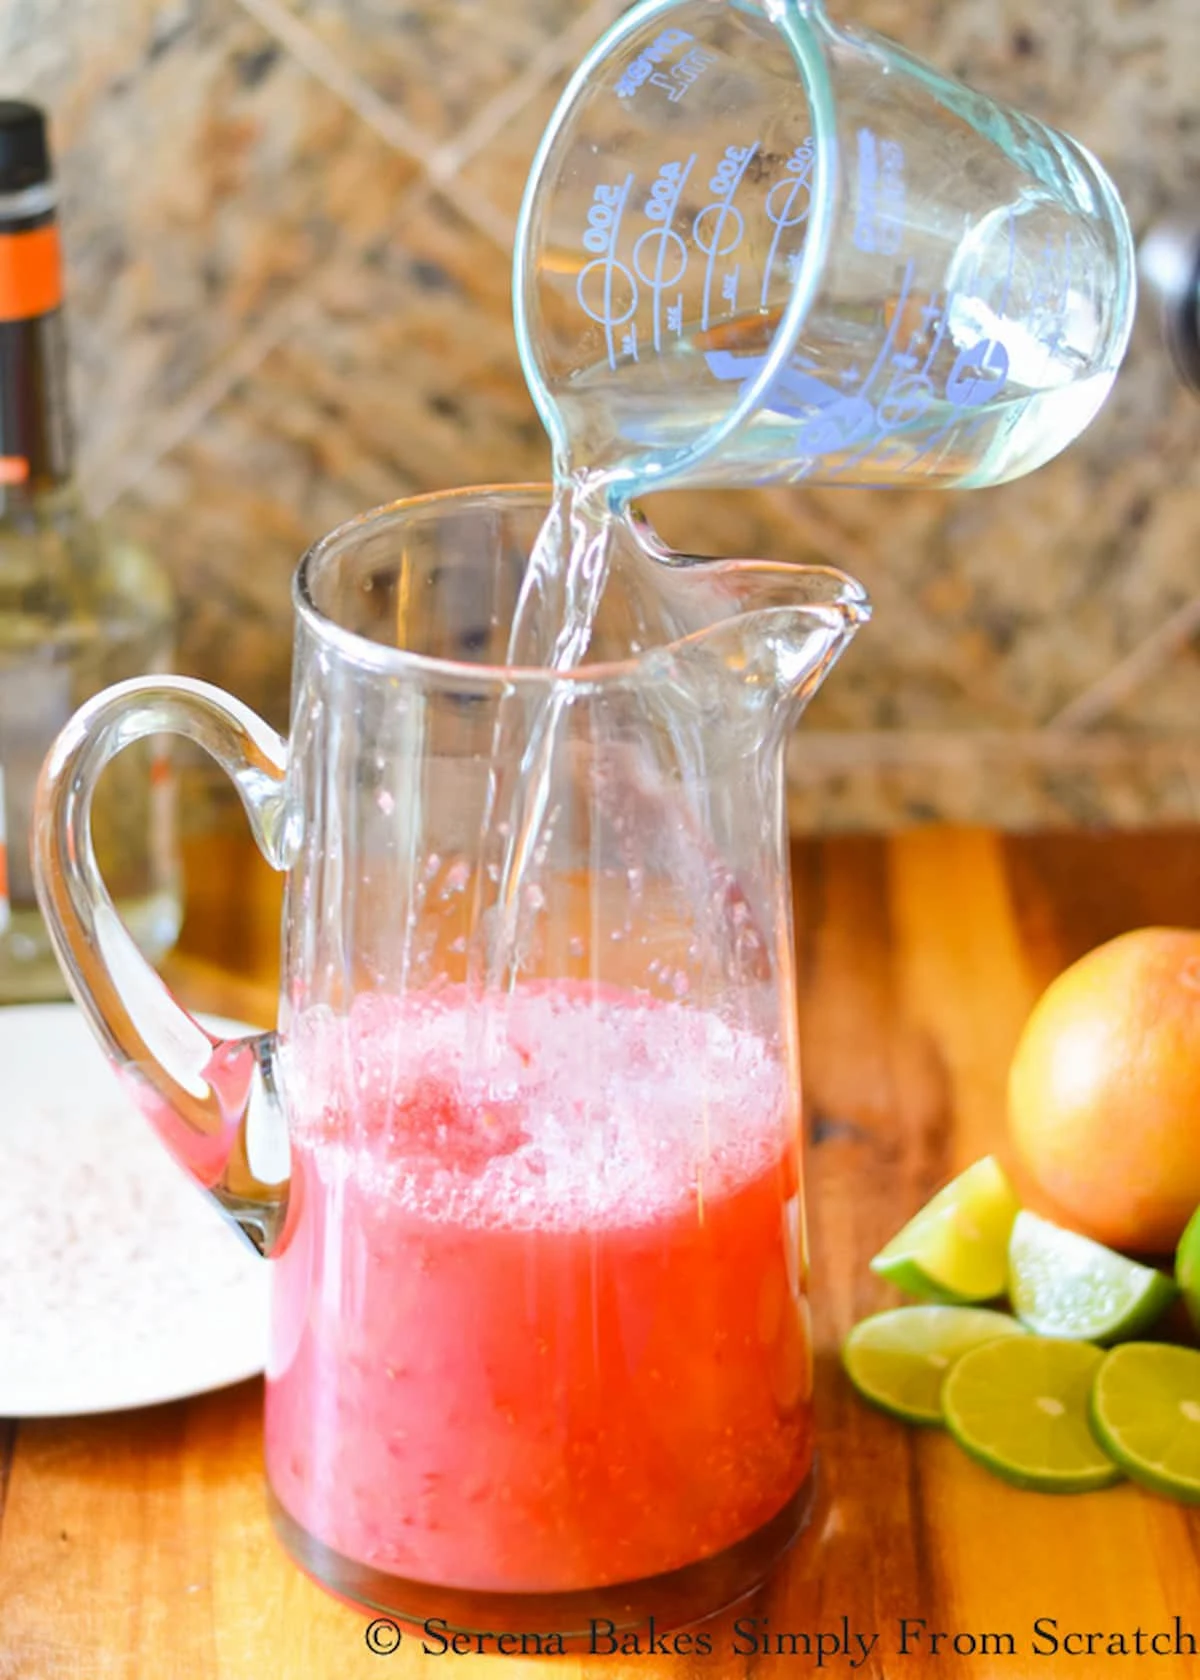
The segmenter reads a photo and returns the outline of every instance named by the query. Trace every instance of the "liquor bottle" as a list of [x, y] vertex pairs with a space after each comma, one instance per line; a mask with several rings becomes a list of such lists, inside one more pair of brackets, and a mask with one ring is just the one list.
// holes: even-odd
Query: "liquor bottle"
[[[112, 681], [169, 667], [173, 645], [173, 606], [167, 580], [145, 555], [114, 541], [86, 512], [72, 475], [56, 190], [43, 114], [25, 102], [0, 101], [0, 1003], [60, 996], [66, 990], [37, 908], [28, 857], [33, 798], [41, 762], [55, 735], [78, 705]], [[103, 774], [93, 807], [92, 830], [99, 869], [132, 936], [153, 961], [172, 946], [181, 920], [173, 816], [174, 782], [164, 744], [147, 740], [123, 751]]]

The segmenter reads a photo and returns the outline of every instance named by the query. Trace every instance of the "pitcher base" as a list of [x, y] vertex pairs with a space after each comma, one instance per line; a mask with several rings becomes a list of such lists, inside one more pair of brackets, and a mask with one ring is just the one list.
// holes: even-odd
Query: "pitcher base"
[[[273, 1525], [286, 1550], [307, 1574], [338, 1596], [415, 1629], [440, 1653], [449, 1648], [439, 1642], [460, 1633], [485, 1642], [473, 1649], [497, 1651], [492, 1635], [556, 1636], [562, 1647], [615, 1655], [612, 1637], [654, 1625], [656, 1635], [714, 1616], [754, 1591], [805, 1526], [812, 1511], [815, 1473], [811, 1473], [790, 1500], [764, 1525], [721, 1553], [670, 1572], [632, 1582], [562, 1593], [495, 1593], [448, 1588], [383, 1573], [345, 1557], [315, 1539], [291, 1517], [268, 1486], [268, 1498]], [[538, 1654], [532, 1642], [527, 1652], [501, 1647], [505, 1654]]]

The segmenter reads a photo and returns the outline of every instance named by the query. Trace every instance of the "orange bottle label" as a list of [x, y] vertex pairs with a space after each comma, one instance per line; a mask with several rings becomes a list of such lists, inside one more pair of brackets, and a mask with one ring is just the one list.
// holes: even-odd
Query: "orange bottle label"
[[13, 233], [0, 234], [0, 321], [19, 321], [46, 314], [59, 307], [63, 297], [61, 255], [57, 226], [49, 225], [39, 228]]

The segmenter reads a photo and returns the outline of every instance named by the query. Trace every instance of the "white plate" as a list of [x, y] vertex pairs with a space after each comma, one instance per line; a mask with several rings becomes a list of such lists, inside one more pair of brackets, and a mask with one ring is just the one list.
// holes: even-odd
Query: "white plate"
[[[0, 1418], [74, 1415], [145, 1406], [221, 1387], [260, 1373], [265, 1361], [268, 1264], [254, 1255], [177, 1165], [122, 1091], [80, 1012], [71, 1004], [0, 1008]], [[215, 1031], [239, 1035], [256, 1030], [236, 1023], [212, 1022]]]

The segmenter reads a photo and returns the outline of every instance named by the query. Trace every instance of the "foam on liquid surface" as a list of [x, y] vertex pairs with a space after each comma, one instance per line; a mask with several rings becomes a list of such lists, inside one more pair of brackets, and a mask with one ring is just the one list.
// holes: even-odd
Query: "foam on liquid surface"
[[532, 983], [466, 1007], [467, 993], [457, 986], [407, 997], [362, 994], [342, 1019], [319, 1007], [296, 1021], [288, 1053], [288, 1082], [295, 1141], [323, 1179], [346, 1179], [382, 1208], [473, 1227], [562, 1229], [644, 1224], [734, 1190], [777, 1161], [789, 1138], [786, 1070], [777, 1053], [760, 1036], [732, 1027], [714, 1013], [590, 986]]

